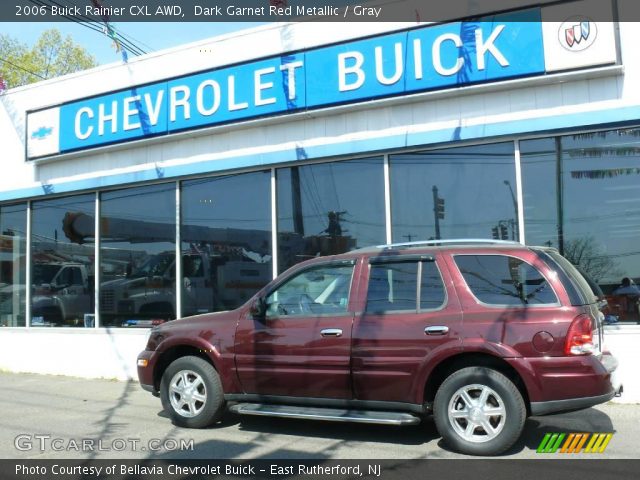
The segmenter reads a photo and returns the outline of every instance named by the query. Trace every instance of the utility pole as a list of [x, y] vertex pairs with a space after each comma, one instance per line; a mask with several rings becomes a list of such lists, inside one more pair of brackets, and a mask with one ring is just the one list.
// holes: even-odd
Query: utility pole
[[513, 204], [514, 210], [514, 219], [510, 221], [511, 231], [511, 240], [519, 240], [518, 223], [519, 225], [518, 207], [517, 200], [514, 193], [513, 189], [509, 180], [504, 180], [503, 184], [507, 186], [510, 192]]
[[438, 188], [434, 185], [432, 189], [433, 193], [434, 210], [435, 230], [435, 239], [437, 240], [441, 239], [440, 228], [440, 220], [445, 219], [445, 203], [444, 199], [438, 196]]
[[304, 224], [302, 208], [301, 190], [299, 168], [297, 167], [291, 167], [290, 171], [291, 173], [291, 195], [293, 223], [294, 232], [304, 236]]

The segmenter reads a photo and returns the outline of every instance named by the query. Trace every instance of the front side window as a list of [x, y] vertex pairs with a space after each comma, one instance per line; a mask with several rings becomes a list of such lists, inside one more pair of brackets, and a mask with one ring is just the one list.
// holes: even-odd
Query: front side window
[[455, 255], [455, 261], [470, 290], [477, 299], [485, 304], [496, 305], [520, 306], [527, 305], [551, 305], [559, 303], [550, 285], [537, 269], [525, 262], [517, 258], [504, 255]]
[[353, 265], [341, 265], [339, 266], [321, 266], [304, 271], [290, 279], [269, 294], [266, 300], [267, 308], [266, 317], [301, 316], [314, 316], [321, 315], [342, 314], [347, 312], [350, 287], [353, 269]]

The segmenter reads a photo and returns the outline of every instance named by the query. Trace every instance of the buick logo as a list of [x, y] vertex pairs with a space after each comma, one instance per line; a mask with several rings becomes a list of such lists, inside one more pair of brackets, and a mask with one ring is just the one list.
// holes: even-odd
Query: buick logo
[[594, 43], [597, 36], [597, 28], [596, 23], [591, 20], [587, 17], [579, 16], [575, 16], [567, 19], [561, 24], [558, 33], [558, 40], [564, 49], [574, 52], [582, 51], [588, 48]]

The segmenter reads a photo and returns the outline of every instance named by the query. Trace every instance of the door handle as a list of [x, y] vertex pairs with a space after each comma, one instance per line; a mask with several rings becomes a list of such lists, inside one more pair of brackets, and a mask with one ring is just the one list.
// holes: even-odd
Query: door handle
[[428, 335], [444, 335], [448, 333], [449, 329], [447, 326], [429, 326], [424, 329], [425, 334]]
[[330, 329], [325, 329], [321, 330], [321, 335], [324, 337], [338, 337], [342, 336], [342, 329], [334, 328], [328, 328]]

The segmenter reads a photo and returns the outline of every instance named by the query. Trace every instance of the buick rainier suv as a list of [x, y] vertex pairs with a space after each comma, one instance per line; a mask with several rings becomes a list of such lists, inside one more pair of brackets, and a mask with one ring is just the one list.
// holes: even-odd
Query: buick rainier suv
[[379, 246], [328, 257], [318, 257], [290, 268], [237, 310], [206, 314], [169, 322], [151, 330], [145, 350], [138, 356], [138, 373], [142, 387], [158, 396], [175, 425], [197, 429], [218, 422], [228, 408], [237, 414], [393, 425], [412, 425], [431, 415], [448, 448], [470, 455], [498, 455], [518, 441], [527, 417], [583, 409], [606, 402], [623, 389], [615, 380], [616, 359], [603, 348], [603, 332], [598, 298], [583, 275], [554, 249], [496, 241], [437, 241]]

